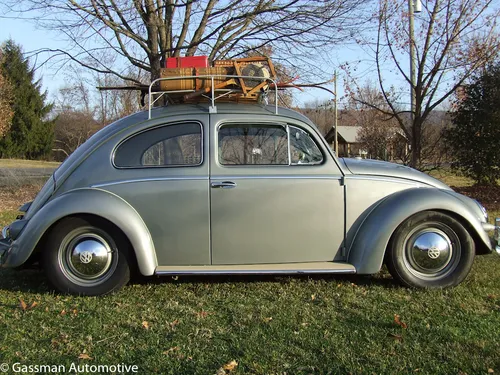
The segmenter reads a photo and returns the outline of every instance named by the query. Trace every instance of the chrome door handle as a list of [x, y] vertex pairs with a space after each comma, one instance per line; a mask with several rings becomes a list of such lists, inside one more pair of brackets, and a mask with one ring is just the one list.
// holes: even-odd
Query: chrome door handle
[[216, 188], [229, 189], [234, 188], [238, 185], [236, 183], [229, 181], [225, 181], [221, 182], [212, 182], [211, 185], [212, 188]]

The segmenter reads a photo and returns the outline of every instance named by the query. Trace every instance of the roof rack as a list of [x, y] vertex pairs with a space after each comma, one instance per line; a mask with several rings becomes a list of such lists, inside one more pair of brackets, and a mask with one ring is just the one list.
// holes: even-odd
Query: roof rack
[[[163, 77], [153, 80], [148, 87], [148, 118], [151, 119], [151, 113], [154, 103], [164, 96], [167, 96], [173, 102], [189, 102], [196, 98], [204, 98], [210, 100], [209, 113], [216, 113], [217, 109], [215, 104], [216, 100], [225, 99], [233, 99], [230, 101], [250, 101], [255, 102], [265, 98], [270, 90], [274, 90], [275, 114], [278, 114], [278, 85], [276, 80], [269, 77], [254, 76], [232, 75], [212, 74], [210, 75], [196, 75], [167, 77]], [[190, 80], [195, 80], [199, 84], [193, 85], [195, 87], [183, 89], [161, 90], [162, 82], [173, 80], [183, 82]], [[261, 81], [253, 86], [247, 84], [250, 82]], [[154, 91], [159, 87], [160, 91]]]

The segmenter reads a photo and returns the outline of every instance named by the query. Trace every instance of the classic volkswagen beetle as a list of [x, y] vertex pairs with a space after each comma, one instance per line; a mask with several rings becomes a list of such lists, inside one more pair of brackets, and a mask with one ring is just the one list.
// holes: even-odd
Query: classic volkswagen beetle
[[134, 267], [143, 275], [214, 274], [377, 273], [385, 262], [393, 276], [404, 285], [414, 287], [453, 287], [465, 278], [471, 268], [475, 254], [490, 253], [492, 246], [486, 231], [495, 228], [487, 222], [487, 212], [478, 202], [456, 193], [439, 181], [408, 167], [384, 162], [338, 158], [312, 123], [304, 116], [288, 109], [256, 104], [219, 103], [215, 109], [207, 104], [170, 105], [126, 117], [102, 129], [81, 146], [58, 168], [33, 201], [19, 208], [25, 214], [4, 229], [0, 247], [3, 267], [17, 267], [38, 257], [51, 283], [62, 292], [87, 295], [98, 295], [115, 291], [127, 283]]

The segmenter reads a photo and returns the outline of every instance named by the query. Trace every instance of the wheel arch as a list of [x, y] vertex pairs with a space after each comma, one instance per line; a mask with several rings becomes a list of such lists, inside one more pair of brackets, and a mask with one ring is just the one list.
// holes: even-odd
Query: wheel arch
[[137, 257], [135, 253], [134, 249], [130, 240], [126, 233], [119, 227], [115, 224], [106, 218], [95, 214], [89, 213], [75, 213], [61, 218], [52, 223], [49, 228], [45, 231], [40, 239], [35, 246], [33, 251], [30, 256], [30, 258], [37, 255], [41, 252], [46, 244], [48, 238], [50, 234], [59, 223], [67, 219], [76, 218], [80, 218], [86, 220], [95, 225], [98, 226], [102, 223], [103, 224], [114, 231], [119, 231], [122, 236], [124, 241], [126, 241], [132, 252], [133, 259], [136, 263], [132, 265], [134, 270], [138, 268]]
[[407, 219], [417, 213], [424, 211], [437, 211], [448, 214], [460, 222], [470, 234], [473, 239], [479, 254], [491, 250], [491, 243], [487, 234], [483, 229], [480, 221], [469, 207], [451, 191], [427, 188], [412, 188], [395, 193], [385, 198], [377, 205], [372, 210], [360, 224], [350, 229], [356, 232], [347, 253], [347, 262], [355, 266], [358, 274], [373, 274], [378, 272], [381, 268], [388, 245], [396, 229]]
[[100, 189], [86, 188], [71, 191], [59, 196], [45, 204], [28, 222], [14, 242], [10, 253], [6, 260], [6, 267], [18, 267], [28, 260], [35, 250], [40, 251], [50, 230], [62, 220], [69, 217], [80, 216], [88, 216], [105, 220], [120, 230], [132, 247], [139, 271], [144, 275], [153, 275], [157, 265], [156, 255], [153, 242], [148, 229], [139, 214], [125, 200], [114, 194]]

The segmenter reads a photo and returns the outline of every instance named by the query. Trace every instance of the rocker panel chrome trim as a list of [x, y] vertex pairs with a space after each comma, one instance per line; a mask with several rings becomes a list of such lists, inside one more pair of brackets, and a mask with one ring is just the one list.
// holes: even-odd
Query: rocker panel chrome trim
[[353, 265], [336, 263], [326, 264], [322, 262], [321, 264], [303, 266], [295, 268], [293, 264], [285, 265], [275, 265], [271, 264], [265, 265], [232, 265], [210, 266], [159, 266], [155, 271], [155, 275], [215, 275], [219, 274], [224, 275], [246, 275], [281, 274], [355, 274], [356, 270]]

